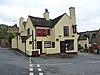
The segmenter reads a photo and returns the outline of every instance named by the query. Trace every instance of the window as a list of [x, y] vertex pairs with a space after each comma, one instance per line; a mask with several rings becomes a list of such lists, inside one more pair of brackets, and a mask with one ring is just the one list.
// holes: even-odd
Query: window
[[51, 48], [51, 42], [49, 41], [45, 41], [44, 44], [44, 48]]
[[32, 41], [29, 41], [29, 44], [32, 44]]
[[27, 35], [30, 35], [30, 28], [28, 28], [27, 31]]
[[52, 48], [55, 48], [55, 42], [52, 42]]
[[85, 44], [85, 48], [87, 48], [87, 44]]
[[75, 34], [77, 32], [76, 27], [76, 25], [74, 25], [72, 26], [73, 30], [73, 34]]
[[74, 50], [74, 40], [65, 40], [66, 51], [67, 50]]
[[96, 36], [95, 32], [92, 36], [92, 39], [95, 39]]
[[47, 29], [47, 35], [50, 35], [50, 29]]
[[69, 36], [69, 27], [68, 26], [64, 26], [64, 36]]

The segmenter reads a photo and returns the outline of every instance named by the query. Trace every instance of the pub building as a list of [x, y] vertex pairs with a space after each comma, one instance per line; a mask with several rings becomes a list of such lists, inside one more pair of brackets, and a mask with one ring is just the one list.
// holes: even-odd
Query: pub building
[[63, 53], [72, 54], [77, 54], [78, 50], [77, 42], [78, 36], [77, 31], [76, 22], [75, 7], [71, 7], [70, 6], [69, 11], [70, 16], [65, 13], [53, 19], [49, 19], [49, 13], [48, 9], [45, 9], [45, 13], [43, 14], [43, 18], [31, 16], [29, 15], [26, 22], [25, 20], [24, 22], [24, 18], [22, 16], [19, 20], [19, 34], [16, 35], [15, 38], [12, 39], [12, 48], [19, 50], [20, 50], [26, 54], [30, 56], [34, 55], [49, 54], [56, 54], [60, 53], [59, 54]]

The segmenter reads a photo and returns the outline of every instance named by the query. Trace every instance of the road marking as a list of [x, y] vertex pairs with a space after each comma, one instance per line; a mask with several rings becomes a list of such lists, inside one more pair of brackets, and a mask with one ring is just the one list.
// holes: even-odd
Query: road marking
[[37, 63], [37, 67], [40, 67], [39, 63], [38, 65]]
[[29, 66], [30, 64], [29, 71], [29, 75], [34, 75], [33, 70], [33, 66], [31, 56], [29, 59], [29, 64], [30, 62]]
[[55, 63], [57, 64], [42, 64], [38, 65], [39, 64], [34, 64], [32, 65], [36, 65], [38, 66], [36, 67], [40, 67], [40, 65], [66, 65], [75, 64], [73, 63], [57, 63], [59, 64]]
[[42, 71], [42, 69], [40, 68], [38, 68], [38, 71]]
[[39, 73], [39, 75], [45, 75], [43, 73]]
[[100, 62], [100, 61], [91, 61], [89, 62], [87, 63], [96, 63]]
[[44, 75], [42, 70], [39, 63], [38, 65], [37, 63], [37, 67], [38, 69], [39, 75]]
[[30, 67], [33, 67], [33, 64], [30, 64]]
[[34, 75], [34, 73], [30, 72], [29, 75]]
[[33, 70], [33, 68], [30, 68], [31, 73]]

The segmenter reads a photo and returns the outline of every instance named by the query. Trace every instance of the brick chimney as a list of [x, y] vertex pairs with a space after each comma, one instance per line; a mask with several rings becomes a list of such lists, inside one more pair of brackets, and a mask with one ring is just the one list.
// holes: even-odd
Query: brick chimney
[[45, 13], [43, 15], [44, 18], [46, 18], [46, 20], [49, 20], [49, 14], [48, 9], [45, 9]]
[[19, 20], [19, 33], [23, 31], [24, 27], [23, 26], [24, 18], [22, 16]]
[[69, 9], [71, 21], [72, 23], [73, 34], [77, 33], [77, 30], [76, 21], [75, 8], [76, 7], [70, 7]]
[[70, 15], [71, 21], [72, 19], [72, 24], [75, 25], [76, 25], [76, 18], [75, 11], [75, 7], [70, 7], [69, 9]]

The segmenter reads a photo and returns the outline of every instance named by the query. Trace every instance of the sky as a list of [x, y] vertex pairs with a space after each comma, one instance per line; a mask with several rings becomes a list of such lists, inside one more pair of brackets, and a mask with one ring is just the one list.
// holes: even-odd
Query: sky
[[0, 24], [4, 24], [12, 26], [15, 24], [19, 25], [19, 19], [20, 17], [24, 17], [25, 22], [26, 21], [28, 16], [29, 15], [37, 17], [43, 17], [43, 13], [44, 13], [46, 7], [48, 10], [50, 15], [50, 19], [53, 19], [63, 14], [63, 13], [67, 13], [69, 16], [69, 7], [75, 7], [76, 13], [76, 23], [78, 32], [89, 31], [93, 30], [97, 30], [100, 29], [100, 0], [0, 0]]

